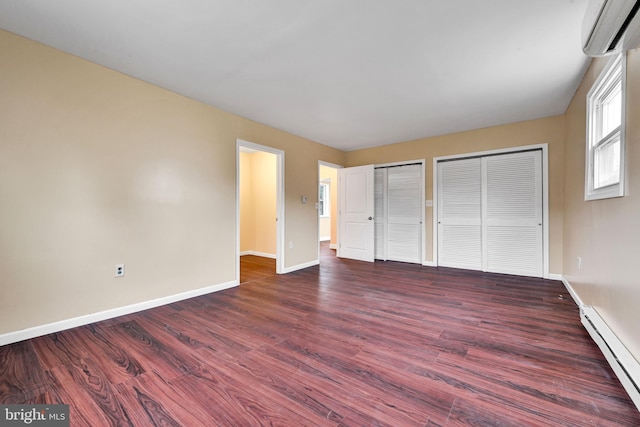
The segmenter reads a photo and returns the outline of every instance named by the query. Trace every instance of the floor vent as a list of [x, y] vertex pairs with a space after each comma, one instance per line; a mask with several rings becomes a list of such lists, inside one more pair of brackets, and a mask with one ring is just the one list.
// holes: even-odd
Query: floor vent
[[594, 308], [590, 306], [582, 306], [580, 311], [582, 323], [593, 339], [597, 344], [610, 365], [637, 408], [640, 410], [640, 364], [627, 349], [603, 320]]

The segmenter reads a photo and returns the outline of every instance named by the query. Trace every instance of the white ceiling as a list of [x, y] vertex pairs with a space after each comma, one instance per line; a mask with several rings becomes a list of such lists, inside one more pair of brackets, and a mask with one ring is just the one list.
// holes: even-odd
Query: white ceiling
[[214, 106], [333, 147], [348, 150], [374, 146], [560, 114], [564, 112], [589, 62], [580, 46], [580, 27], [588, 0], [98, 0], [0, 0], [0, 27]]

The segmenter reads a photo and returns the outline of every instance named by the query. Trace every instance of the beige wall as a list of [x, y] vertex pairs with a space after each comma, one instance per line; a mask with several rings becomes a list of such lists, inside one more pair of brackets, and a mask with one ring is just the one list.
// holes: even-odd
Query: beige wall
[[277, 243], [276, 236], [276, 211], [277, 185], [276, 154], [264, 152], [254, 152], [250, 153], [240, 152], [240, 159], [240, 251], [245, 252], [249, 251], [267, 255], [275, 256]]
[[[236, 138], [285, 150], [285, 240], [295, 242], [294, 249], [285, 248], [285, 268], [289, 268], [317, 261], [317, 213], [313, 203], [301, 205], [300, 195], [317, 195], [317, 160], [343, 164], [344, 153], [217, 109], [0, 30], [0, 201], [0, 334], [102, 311], [235, 280], [236, 226]], [[126, 263], [126, 277], [113, 278], [116, 263]]]
[[[464, 132], [350, 152], [346, 156], [347, 166], [355, 166], [367, 164], [379, 164], [411, 160], [426, 159], [426, 200], [433, 199], [433, 157], [460, 154], [528, 145], [548, 143], [549, 151], [549, 205], [550, 227], [550, 274], [562, 274], [563, 205], [564, 193], [563, 183], [564, 177], [563, 167], [564, 157], [564, 116], [546, 118]], [[432, 245], [433, 213], [431, 208], [426, 208], [427, 240], [426, 261], [433, 261]]]
[[329, 217], [321, 217], [319, 221], [319, 236], [321, 240], [329, 240], [330, 242], [331, 236], [331, 218]]
[[252, 193], [252, 157], [251, 153], [245, 152], [239, 152], [239, 205], [240, 213], [240, 253], [244, 252], [253, 251], [255, 240], [255, 227], [253, 202]]
[[337, 243], [338, 213], [338, 170], [333, 168], [331, 175], [331, 184], [332, 182], [330, 200], [331, 198], [331, 215], [332, 219], [331, 228], [331, 239], [330, 243], [335, 248], [337, 247]]
[[[586, 119], [586, 94], [606, 63], [606, 58], [594, 60], [566, 113], [565, 179], [564, 244], [564, 274], [582, 301], [596, 309], [637, 360], [640, 360], [640, 322], [637, 314], [640, 304], [640, 284], [637, 273], [632, 267], [638, 262], [640, 234], [640, 194], [638, 186], [640, 181], [640, 115], [640, 50], [629, 51], [627, 66], [627, 116], [626, 139], [627, 185], [625, 197], [584, 202]], [[582, 270], [577, 270], [577, 256], [582, 257]]]

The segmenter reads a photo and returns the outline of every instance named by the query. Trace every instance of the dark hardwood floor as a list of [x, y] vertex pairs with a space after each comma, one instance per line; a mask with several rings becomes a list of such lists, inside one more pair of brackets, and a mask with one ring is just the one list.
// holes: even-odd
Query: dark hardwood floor
[[241, 257], [240, 268], [240, 283], [243, 284], [258, 279], [263, 279], [270, 276], [274, 276], [276, 273], [276, 260], [268, 258], [251, 255], [246, 255]]
[[336, 259], [324, 246], [320, 266], [280, 276], [258, 264], [252, 276], [249, 257], [243, 260], [243, 286], [162, 307], [10, 345], [0, 347], [0, 403], [70, 403], [71, 425], [255, 426], [260, 425], [303, 426], [543, 426], [640, 426], [640, 415], [579, 321], [578, 309], [559, 282], [386, 262], [366, 263]]

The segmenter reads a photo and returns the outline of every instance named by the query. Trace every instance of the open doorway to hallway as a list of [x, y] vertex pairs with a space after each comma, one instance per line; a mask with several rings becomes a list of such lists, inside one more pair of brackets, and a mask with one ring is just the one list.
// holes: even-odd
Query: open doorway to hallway
[[238, 140], [237, 165], [238, 211], [238, 250], [237, 273], [239, 283], [243, 283], [256, 278], [274, 275], [282, 268], [281, 234], [283, 226], [277, 219], [282, 218], [282, 182], [283, 152], [244, 141]]
[[322, 263], [323, 258], [327, 256], [335, 256], [337, 247], [337, 226], [338, 214], [337, 210], [338, 202], [338, 170], [341, 166], [321, 161], [319, 161], [318, 174], [318, 227], [319, 255], [318, 260]]

